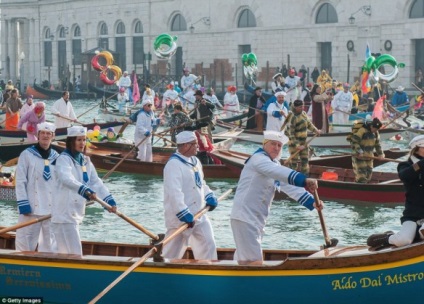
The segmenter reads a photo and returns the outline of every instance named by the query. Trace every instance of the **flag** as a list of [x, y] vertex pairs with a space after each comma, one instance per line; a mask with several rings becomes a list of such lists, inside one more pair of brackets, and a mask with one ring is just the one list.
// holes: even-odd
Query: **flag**
[[132, 98], [133, 100], [134, 106], [140, 99], [140, 93], [138, 84], [137, 79], [136, 73], [134, 73], [133, 84]]
[[368, 43], [367, 43], [365, 55], [365, 62], [370, 56], [371, 58], [371, 53], [370, 48]]
[[386, 97], [386, 95], [383, 95], [378, 99], [376, 103], [373, 111], [372, 118], [377, 118], [380, 120], [382, 120], [384, 111], [383, 103]]
[[[361, 89], [363, 94], [367, 94], [370, 92], [371, 86], [369, 80], [370, 72], [363, 68], [363, 70], [361, 78]], [[365, 54], [365, 63], [364, 67], [367, 63], [368, 59], [372, 56], [371, 53], [370, 48], [368, 42], [367, 44]]]

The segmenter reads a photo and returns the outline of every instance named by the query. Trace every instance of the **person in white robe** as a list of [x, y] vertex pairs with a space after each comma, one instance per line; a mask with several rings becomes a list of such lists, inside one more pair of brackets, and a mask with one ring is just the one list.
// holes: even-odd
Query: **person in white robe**
[[164, 246], [162, 256], [168, 259], [181, 259], [188, 246], [191, 246], [195, 259], [217, 260], [217, 256], [216, 245], [211, 222], [206, 214], [194, 222], [194, 215], [208, 204], [210, 212], [217, 207], [218, 201], [214, 194], [204, 180], [203, 168], [199, 159], [195, 156], [197, 152], [198, 147], [196, 135], [191, 131], [184, 131], [176, 135], [177, 145], [177, 152], [172, 155], [168, 161], [164, 169], [164, 204], [165, 224], [167, 229], [165, 237], [169, 236], [183, 224], [188, 223], [190, 228], [184, 231]]
[[122, 75], [118, 81], [118, 84], [119, 88], [124, 88], [127, 94], [129, 98], [132, 94], [131, 93], [130, 87], [131, 89], [131, 83], [132, 85], [131, 79], [128, 73], [128, 71], [124, 71], [123, 75]]
[[[18, 163], [16, 169], [16, 195], [19, 215], [17, 223], [21, 223], [40, 218], [51, 213], [51, 207], [54, 201], [57, 199], [56, 194], [55, 182], [56, 176], [53, 164], [59, 155], [55, 150], [51, 148], [51, 143], [54, 138], [56, 128], [53, 123], [44, 122], [37, 125], [37, 129], [38, 143], [26, 149], [20, 154]], [[38, 252], [51, 252], [54, 245], [54, 241], [50, 226], [50, 219], [49, 219], [18, 229], [16, 232], [15, 246], [17, 251], [34, 251], [38, 247]]]
[[238, 97], [236, 93], [237, 89], [235, 86], [230, 86], [227, 88], [227, 92], [224, 96], [223, 102], [224, 104], [224, 110], [227, 118], [230, 118], [234, 116], [240, 115], [240, 110]]
[[288, 111], [284, 104], [286, 93], [282, 91], [277, 92], [273, 95], [277, 98], [277, 100], [269, 105], [267, 109], [267, 117], [266, 130], [271, 131], [277, 131], [277, 132], [281, 131], [281, 128], [288, 114]]
[[295, 71], [294, 69], [290, 69], [288, 75], [285, 79], [285, 90], [287, 94], [286, 97], [287, 102], [291, 105], [291, 103], [300, 98], [300, 90], [301, 86], [300, 77], [295, 75]]
[[70, 126], [72, 122], [77, 122], [77, 118], [74, 111], [73, 107], [69, 99], [69, 93], [70, 92], [67, 91], [63, 92], [62, 97], [56, 101], [55, 102], [52, 107], [51, 112], [55, 117], [55, 121], [54, 123], [57, 129], [58, 128], [64, 128]]
[[331, 102], [331, 106], [333, 109], [332, 119], [333, 125], [333, 130], [341, 132], [349, 131], [351, 127], [349, 124], [349, 118], [353, 103], [353, 94], [349, 90], [350, 87], [348, 83], [343, 84], [343, 89], [336, 94]]

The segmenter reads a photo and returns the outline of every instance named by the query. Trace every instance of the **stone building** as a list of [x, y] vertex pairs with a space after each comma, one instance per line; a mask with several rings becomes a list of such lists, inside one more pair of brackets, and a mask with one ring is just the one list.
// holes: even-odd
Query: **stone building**
[[[151, 0], [147, 1], [131, 0], [123, 1], [117, 0], [2, 0], [0, 5], [1, 13], [1, 78], [21, 81], [30, 84], [34, 81], [49, 80], [56, 85], [65, 78], [69, 79], [81, 74], [84, 86], [89, 82], [96, 84], [100, 81], [89, 76], [91, 67], [87, 53], [96, 48], [108, 49], [120, 55], [115, 64], [123, 70], [135, 71], [139, 74], [175, 75], [179, 80], [183, 66], [190, 68], [193, 73], [204, 76], [205, 85], [215, 85], [219, 90], [230, 84], [243, 85], [244, 77], [241, 55], [252, 52], [257, 56], [257, 83], [269, 88], [271, 77], [285, 65], [299, 68], [304, 65], [312, 71], [313, 67], [325, 68], [330, 71], [334, 79], [353, 82], [359, 75], [364, 62], [366, 45], [370, 46], [372, 54], [392, 54], [398, 62], [406, 63], [391, 87], [401, 85], [411, 87], [417, 67], [424, 67], [424, 0], [368, 0], [348, 1], [334, 0], [328, 1], [304, 0], [300, 1], [286, 0], [277, 1], [261, 0], [240, 1], [202, 0]], [[178, 37], [176, 53], [168, 60], [158, 59], [153, 49], [153, 42], [162, 32]]]

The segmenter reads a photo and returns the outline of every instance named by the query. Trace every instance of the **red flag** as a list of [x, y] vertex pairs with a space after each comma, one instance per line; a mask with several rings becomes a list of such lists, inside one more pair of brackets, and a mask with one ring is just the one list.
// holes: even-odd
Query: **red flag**
[[139, 87], [138, 85], [136, 73], [134, 73], [133, 84], [132, 98], [133, 100], [134, 106], [140, 100], [140, 96]]
[[372, 118], [377, 118], [380, 120], [382, 120], [384, 111], [383, 103], [386, 97], [386, 95], [383, 95], [378, 99], [376, 103], [373, 111]]

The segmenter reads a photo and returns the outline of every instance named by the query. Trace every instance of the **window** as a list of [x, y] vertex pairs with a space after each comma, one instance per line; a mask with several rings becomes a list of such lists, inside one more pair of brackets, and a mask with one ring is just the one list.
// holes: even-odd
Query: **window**
[[319, 8], [316, 18], [316, 22], [317, 24], [324, 23], [337, 23], [338, 19], [336, 11], [332, 5], [331, 4], [325, 3]]
[[116, 30], [116, 34], [125, 34], [125, 26], [123, 22], [119, 22], [119, 23]]
[[133, 37], [133, 63], [136, 64], [143, 64], [144, 62], [144, 49], [143, 44], [144, 44], [142, 36], [136, 36], [138, 37]]
[[61, 27], [59, 31], [59, 37], [62, 38], [66, 38], [67, 30], [66, 32], [65, 27]]
[[73, 39], [72, 42], [72, 56], [73, 60], [72, 64], [75, 65], [80, 65], [82, 62], [81, 54], [82, 50], [81, 43], [81, 39]]
[[141, 21], [137, 21], [135, 25], [134, 33], [141, 34], [139, 33], [143, 33], [143, 29]]
[[171, 25], [171, 31], [186, 31], [187, 29], [187, 25], [185, 19], [181, 14], [176, 14], [172, 20]]
[[244, 9], [240, 14], [238, 22], [238, 28], [255, 27], [256, 27], [256, 19], [250, 9]]
[[80, 37], [81, 35], [81, 31], [79, 26], [76, 26], [74, 30], [74, 37]]
[[100, 35], [108, 35], [108, 30], [107, 26], [104, 22], [101, 24], [100, 31]]
[[409, 18], [424, 18], [424, 0], [415, 0], [411, 7]]

